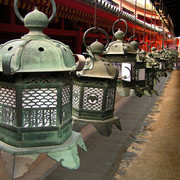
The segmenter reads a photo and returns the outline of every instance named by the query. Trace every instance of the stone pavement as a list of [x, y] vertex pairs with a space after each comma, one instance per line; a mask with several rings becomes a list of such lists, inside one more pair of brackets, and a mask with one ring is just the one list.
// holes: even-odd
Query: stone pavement
[[[123, 157], [124, 153], [131, 143], [135, 140], [134, 137], [138, 134], [140, 127], [146, 122], [143, 120], [147, 119], [148, 114], [150, 113], [154, 103], [156, 102], [157, 96], [155, 95], [152, 97], [142, 96], [141, 98], [137, 97], [132, 97], [126, 102], [116, 111], [116, 115], [120, 117], [123, 130], [119, 131], [116, 127], [113, 127], [112, 133], [110, 137], [104, 137], [100, 135], [96, 132], [88, 138], [85, 142], [88, 150], [87, 152], [79, 151], [81, 162], [80, 168], [77, 170], [69, 170], [57, 165], [41, 177], [40, 180], [59, 180], [57, 179], [66, 180], [109, 180], [114, 179], [114, 174], [119, 166], [120, 161]], [[156, 85], [155, 89], [161, 92], [168, 78], [161, 77], [159, 84]]]
[[[135, 138], [140, 142], [133, 142], [125, 154], [120, 164], [118, 169], [115, 174], [115, 178], [118, 180], [180, 180], [180, 117], [180, 79], [180, 71], [173, 71], [170, 81], [166, 85], [161, 95], [158, 99], [153, 109], [152, 113], [147, 116], [154, 122], [149, 124], [149, 126], [143, 126], [141, 132]], [[128, 159], [131, 153], [136, 156], [131, 160]]]

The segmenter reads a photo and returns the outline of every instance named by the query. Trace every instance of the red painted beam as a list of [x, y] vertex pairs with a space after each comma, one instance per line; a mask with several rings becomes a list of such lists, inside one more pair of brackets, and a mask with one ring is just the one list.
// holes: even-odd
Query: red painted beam
[[28, 29], [22, 25], [9, 24], [1, 23], [0, 24], [0, 32], [7, 32], [22, 33], [28, 33]]
[[[84, 3], [76, 0], [55, 0], [56, 4], [58, 4], [74, 9], [79, 10], [79, 11], [91, 14], [94, 14], [95, 10], [95, 8], [89, 4]], [[117, 17], [116, 16], [111, 14], [112, 13], [108, 13], [107, 11], [102, 10], [98, 8], [97, 12], [97, 16], [113, 21], [117, 20]]]
[[56, 29], [46, 28], [43, 32], [48, 35], [64, 36], [68, 36], [72, 37], [73, 35], [73, 37], [77, 36], [78, 32], [76, 31], [64, 30], [60, 30]]
[[[10, 24], [0, 23], [0, 32], [7, 32], [22, 33], [26, 34], [30, 31], [27, 28], [22, 25], [18, 25]], [[45, 34], [50, 35], [65, 36], [77, 36], [77, 31], [60, 30], [57, 29], [46, 28], [44, 31]]]
[[[94, 14], [95, 9], [94, 6], [90, 5], [91, 4], [84, 3], [80, 1], [76, 0], [55, 0], [56, 4], [59, 4], [63, 6], [70, 7], [68, 8], [79, 10], [79, 11], [91, 14]], [[112, 22], [112, 26], [114, 21], [115, 22], [118, 18], [117, 16], [110, 13], [106, 11], [102, 10], [98, 8], [97, 9], [97, 17], [105, 18], [106, 19], [111, 22]], [[138, 25], [136, 25], [136, 29], [137, 29], [139, 33], [141, 30], [143, 34], [143, 27], [142, 27]], [[130, 29], [134, 27], [134, 23], [130, 22], [127, 21], [128, 25]], [[124, 30], [125, 28], [123, 23], [123, 26], [120, 24], [121, 25], [117, 25], [117, 27], [124, 27], [122, 29]], [[146, 30], [146, 33], [150, 33], [150, 30]], [[131, 33], [130, 30], [129, 33]]]

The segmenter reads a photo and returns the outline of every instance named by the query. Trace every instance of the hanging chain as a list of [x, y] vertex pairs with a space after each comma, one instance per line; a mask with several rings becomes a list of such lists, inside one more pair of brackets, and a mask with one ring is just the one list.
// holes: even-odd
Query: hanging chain
[[154, 42], [155, 40], [155, 32], [156, 20], [156, 1], [154, 1], [155, 5], [155, 16], [154, 29]]
[[[162, 49], [164, 48], [165, 36], [165, 28], [164, 30], [165, 26], [164, 28], [163, 18], [161, 16], [161, 25], [163, 29], [163, 36]], [[162, 11], [163, 13], [163, 0], [161, 2], [162, 7], [161, 5]]]
[[[163, 22], [165, 21], [162, 21], [163, 25], [163, 46], [165, 46], [165, 24]], [[162, 1], [162, 13], [164, 10], [163, 0]], [[167, 46], [166, 47], [167, 49]]]
[[145, 33], [146, 27], [145, 27], [146, 13], [146, 0], [145, 0], [144, 11], [144, 18], [143, 31], [144, 31], [143, 34], [143, 42], [145, 42]]
[[136, 24], [136, 14], [137, 4], [137, 0], [135, 0], [135, 19], [134, 23], [133, 36], [135, 36]]
[[[161, 22], [161, 17], [159, 15], [159, 20], [158, 27], [161, 27], [163, 30]], [[159, 31], [158, 35], [161, 41], [161, 39], [162, 33]], [[162, 37], [162, 42], [161, 49], [163, 49], [163, 39]]]
[[161, 21], [163, 30], [163, 36], [162, 49], [164, 49], [164, 45], [165, 37], [165, 33], [163, 21]]
[[119, 5], [119, 10], [118, 19], [120, 19], [120, 15], [122, 10], [122, 0], [120, 0]]
[[95, 8], [94, 21], [94, 26], [96, 29], [97, 31], [97, 0], [95, 0]]
[[152, 40], [152, 20], [153, 8], [153, 4], [151, 2], [151, 24], [150, 37], [150, 43]]

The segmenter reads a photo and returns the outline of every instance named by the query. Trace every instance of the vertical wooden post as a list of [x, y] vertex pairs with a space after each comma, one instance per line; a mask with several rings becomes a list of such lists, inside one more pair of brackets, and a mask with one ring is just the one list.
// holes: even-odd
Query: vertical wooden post
[[17, 24], [15, 22], [15, 16], [14, 9], [15, 8], [11, 7], [11, 11], [9, 12], [11, 12], [10, 17], [11, 15], [11, 24], [13, 25]]
[[61, 29], [64, 30], [64, 17], [62, 17], [61, 25]]
[[81, 54], [82, 38], [83, 35], [82, 28], [79, 28], [78, 31], [77, 35], [75, 39], [75, 46], [74, 50], [75, 48], [75, 53], [77, 54]]

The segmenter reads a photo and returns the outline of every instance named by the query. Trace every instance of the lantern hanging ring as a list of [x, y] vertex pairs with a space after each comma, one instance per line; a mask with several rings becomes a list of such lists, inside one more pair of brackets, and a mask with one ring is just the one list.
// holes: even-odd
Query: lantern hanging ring
[[87, 50], [88, 48], [88, 47], [86, 43], [86, 40], [85, 40], [88, 33], [95, 30], [95, 31], [99, 32], [97, 31], [101, 32], [106, 36], [107, 42], [104, 48], [106, 49], [108, 47], [109, 43], [109, 39], [108, 35], [102, 28], [98, 27], [92, 27], [87, 30], [86, 31], [83, 36], [83, 41], [84, 45], [86, 48]]
[[126, 27], [126, 30], [123, 36], [123, 37], [127, 34], [128, 28], [127, 22], [123, 19], [119, 19], [115, 21], [112, 28], [113, 37], [115, 33], [114, 34], [115, 25], [119, 22], [121, 21], [125, 23]]
[[87, 46], [86, 41], [87, 40], [85, 40], [88, 33], [92, 31], [94, 31], [98, 32], [98, 31], [103, 33], [104, 34], [105, 34], [107, 41], [106, 45], [105, 45], [104, 49], [108, 47], [109, 43], [109, 39], [108, 35], [102, 28], [98, 27], [91, 27], [93, 28], [89, 28], [88, 31], [87, 29], [83, 36], [83, 43], [86, 48], [86, 50], [87, 50], [92, 62], [92, 64], [90, 68], [88, 69], [92, 69], [94, 65], [94, 55], [91, 50], [90, 46]]
[[144, 42], [141, 42], [137, 45], [139, 46], [143, 44], [145, 44], [147, 47], [147, 52], [150, 51], [150, 47], [148, 43], [143, 41]]
[[159, 49], [160, 49], [159, 44], [155, 41], [154, 41], [149, 44], [150, 48], [152, 44], [157, 44], [158, 48]]
[[139, 41], [139, 37], [135, 35], [134, 35], [130, 37], [128, 41], [129, 44], [131, 40], [135, 38], [137, 38], [138, 43]]
[[[50, 0], [50, 1], [52, 5], [52, 13], [49, 19], [48, 18], [48, 22], [51, 22], [54, 18], [56, 14], [56, 5], [54, 0]], [[15, 0], [14, 3], [14, 9], [15, 13], [20, 20], [24, 23], [24, 19], [20, 14], [18, 10], [18, 8], [17, 3], [18, 5], [19, 0]]]

